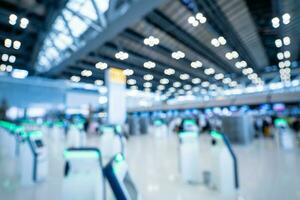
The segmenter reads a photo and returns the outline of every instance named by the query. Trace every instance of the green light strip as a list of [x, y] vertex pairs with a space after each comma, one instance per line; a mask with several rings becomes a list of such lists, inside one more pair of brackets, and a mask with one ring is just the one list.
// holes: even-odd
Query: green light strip
[[101, 127], [102, 132], [114, 132], [114, 128], [112, 127], [106, 126], [102, 126], [104, 127]]
[[156, 120], [154, 121], [154, 125], [160, 126], [158, 125], [163, 125], [163, 122], [160, 120]]
[[221, 135], [219, 132], [215, 131], [211, 131], [211, 133], [210, 133], [213, 138], [218, 139], [223, 139], [222, 133]]
[[196, 125], [196, 124], [195, 120], [184, 120], [184, 125]]
[[180, 134], [178, 135], [185, 135], [198, 136], [198, 133], [197, 132], [189, 131], [183, 131], [178, 133]]
[[288, 124], [288, 123], [285, 119], [279, 118], [274, 121], [274, 122], [276, 126], [287, 126]]
[[85, 151], [73, 150], [75, 151], [69, 150], [65, 150], [64, 152], [64, 156], [66, 159], [81, 158], [94, 158], [99, 159], [100, 157], [99, 153], [95, 151], [87, 151], [83, 150]]
[[116, 163], [119, 163], [124, 161], [125, 160], [122, 154], [117, 154], [114, 159]]

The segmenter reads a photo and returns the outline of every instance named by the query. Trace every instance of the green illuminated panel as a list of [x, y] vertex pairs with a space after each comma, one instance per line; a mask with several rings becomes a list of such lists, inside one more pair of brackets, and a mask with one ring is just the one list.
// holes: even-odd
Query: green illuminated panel
[[288, 123], [285, 119], [279, 118], [274, 121], [276, 127], [277, 126], [287, 126], [288, 124]]
[[114, 159], [113, 168], [114, 172], [117, 173], [121, 167], [123, 162], [125, 159], [123, 155], [121, 154], [117, 154]]
[[124, 161], [125, 160], [122, 154], [117, 154], [114, 159], [115, 161], [115, 162], [119, 163]]
[[65, 125], [63, 124], [65, 123], [61, 122], [57, 121], [59, 122], [55, 122], [54, 121], [53, 126], [59, 127], [63, 127]]
[[186, 125], [196, 125], [196, 124], [195, 120], [184, 120], [183, 124]]
[[159, 125], [163, 125], [163, 122], [160, 120], [155, 120], [154, 123], [154, 125], [159, 126]]
[[99, 159], [100, 157], [99, 153], [95, 151], [79, 151], [65, 150], [64, 152], [64, 156], [66, 159], [81, 158], [94, 158]]
[[198, 133], [197, 132], [189, 131], [183, 131], [178, 133], [180, 134], [178, 135], [186, 135], [193, 136], [197, 137], [198, 135]]
[[109, 126], [105, 126], [101, 127], [102, 132], [114, 132], [114, 128]]
[[223, 139], [223, 138], [222, 134], [216, 131], [211, 131], [211, 133], [210, 133], [213, 138], [218, 139]]
[[121, 125], [116, 125], [116, 130], [119, 134], [120, 133], [122, 132], [122, 128]]

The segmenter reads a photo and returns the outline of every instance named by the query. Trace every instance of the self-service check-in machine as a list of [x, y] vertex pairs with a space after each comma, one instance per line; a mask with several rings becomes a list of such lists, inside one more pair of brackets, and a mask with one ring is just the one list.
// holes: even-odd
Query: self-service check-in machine
[[1, 154], [10, 158], [14, 158], [14, 157], [18, 156], [18, 149], [19, 145], [18, 134], [22, 132], [23, 132], [23, 127], [15, 125], [15, 124], [10, 122], [4, 121], [0, 121], [0, 132], [1, 136], [0, 140]]
[[47, 149], [43, 141], [42, 137], [42, 133], [39, 131], [31, 131], [33, 132], [29, 132], [23, 133], [23, 142], [20, 147], [21, 170], [21, 184], [24, 185], [29, 185], [42, 181], [46, 179], [48, 174], [48, 154]]
[[113, 192], [116, 199], [117, 200], [140, 200], [141, 198], [137, 188], [134, 183], [129, 173], [128, 165], [127, 164], [122, 154], [118, 154], [113, 157], [113, 158], [107, 165], [103, 170], [106, 178], [108, 181], [111, 187]]
[[105, 191], [104, 178], [102, 170], [102, 166], [101, 155], [100, 151], [96, 148], [70, 148], [64, 151], [65, 165], [64, 176], [62, 192], [62, 200], [105, 200]]
[[124, 156], [126, 151], [125, 147], [126, 143], [126, 139], [122, 132], [121, 127], [122, 126], [116, 125], [105, 125], [100, 128], [102, 134], [100, 137], [100, 148], [104, 159], [108, 159], [109, 160], [115, 155], [119, 153], [122, 153]]
[[166, 137], [168, 134], [168, 128], [166, 124], [163, 120], [159, 119], [157, 119], [153, 121], [153, 123], [152, 130], [155, 136], [156, 137], [160, 138], [161, 137]]
[[201, 170], [199, 169], [200, 163], [200, 157], [199, 138], [199, 134], [194, 126], [197, 126], [195, 121], [193, 120], [183, 120], [181, 125], [181, 129], [179, 133], [178, 132], [179, 142], [179, 166], [182, 177], [185, 182], [192, 183], [199, 183], [201, 180]]
[[284, 149], [292, 149], [296, 147], [297, 145], [297, 140], [296, 136], [289, 127], [288, 123], [285, 119], [281, 118], [277, 118], [274, 122], [275, 128], [275, 138], [278, 145], [279, 146]]
[[227, 198], [232, 199], [236, 195], [236, 191], [240, 188], [239, 187], [238, 165], [236, 156], [228, 139], [224, 134], [214, 131], [209, 134], [212, 136], [212, 158], [211, 181], [211, 187], [219, 191], [223, 199]]
[[51, 135], [53, 140], [57, 142], [62, 141], [63, 141], [64, 137], [65, 137], [64, 130], [64, 123], [62, 122], [54, 122], [52, 126]]
[[81, 147], [85, 146], [86, 142], [86, 133], [78, 126], [74, 125], [70, 125], [67, 135], [67, 145], [70, 147]]

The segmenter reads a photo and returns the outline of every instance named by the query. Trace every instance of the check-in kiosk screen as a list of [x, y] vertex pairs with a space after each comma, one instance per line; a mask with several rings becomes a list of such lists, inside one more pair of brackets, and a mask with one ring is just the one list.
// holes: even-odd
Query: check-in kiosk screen
[[34, 141], [36, 146], [39, 148], [44, 146], [42, 140], [36, 140]]
[[136, 188], [134, 184], [133, 183], [133, 182], [128, 173], [127, 173], [123, 181], [124, 184], [130, 196], [131, 200], [137, 200], [138, 198], [138, 193]]

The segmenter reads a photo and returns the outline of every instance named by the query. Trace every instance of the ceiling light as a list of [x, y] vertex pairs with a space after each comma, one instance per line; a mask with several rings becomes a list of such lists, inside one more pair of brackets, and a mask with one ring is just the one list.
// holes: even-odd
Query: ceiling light
[[149, 37], [144, 39], [144, 44], [149, 46], [152, 47], [159, 44], [160, 40], [159, 39], [154, 37], [155, 36], [151, 36]]
[[103, 85], [104, 82], [101, 80], [95, 80], [94, 83], [95, 85], [99, 86]]
[[274, 28], [278, 28], [280, 25], [280, 19], [278, 17], [274, 17], [273, 19], [272, 17], [271, 23], [272, 21], [272, 25]]
[[201, 79], [199, 78], [193, 78], [192, 81], [193, 84], [199, 84], [201, 81]]
[[216, 84], [213, 84], [208, 87], [212, 90], [216, 90], [218, 88]]
[[14, 69], [11, 74], [11, 75], [13, 78], [22, 79], [26, 78], [28, 75], [28, 71], [27, 70], [15, 69]]
[[142, 85], [146, 88], [148, 88], [152, 87], [152, 83], [150, 82], [146, 82]]
[[173, 87], [178, 88], [181, 86], [181, 83], [177, 81], [173, 83]]
[[215, 75], [214, 77], [216, 80], [220, 80], [224, 78], [224, 74], [220, 73], [216, 74]]
[[164, 70], [164, 74], [168, 75], [172, 75], [175, 74], [175, 70], [171, 68], [168, 68]]
[[251, 74], [249, 74], [248, 77], [248, 79], [257, 79], [258, 77], [259, 76], [255, 73]]
[[220, 36], [218, 39], [218, 40], [221, 45], [225, 45], [227, 41], [226, 40], [223, 36]]
[[283, 41], [284, 45], [290, 45], [290, 38], [291, 37], [287, 36], [283, 38]]
[[158, 84], [157, 89], [161, 91], [165, 89], [165, 86], [163, 85], [159, 85]]
[[248, 67], [247, 66], [247, 62], [243, 60], [240, 62], [241, 69], [242, 68]]
[[201, 68], [203, 64], [201, 63], [203, 62], [196, 60], [198, 61], [195, 61], [191, 62], [191, 67], [194, 68]]
[[2, 61], [6, 62], [6, 60], [7, 62], [9, 57], [8, 54], [2, 54], [2, 58], [1, 56], [2, 60]]
[[200, 24], [199, 23], [198, 21], [194, 21], [192, 24], [193, 27], [196, 27]]
[[182, 89], [180, 89], [179, 91], [178, 89], [178, 94], [182, 94], [181, 95], [185, 93], [186, 92]]
[[119, 59], [120, 60], [124, 60], [128, 59], [129, 56], [127, 52], [120, 51], [115, 54], [115, 58]]
[[215, 73], [215, 70], [212, 68], [208, 68], [204, 70], [204, 73], [207, 75], [211, 75]]
[[176, 89], [174, 87], [171, 87], [168, 89], [170, 93], [171, 91], [172, 93], [176, 91]]
[[289, 24], [290, 23], [290, 19], [291, 17], [289, 13], [286, 13], [282, 15], [283, 23], [284, 24]]
[[233, 58], [232, 53], [231, 52], [227, 52], [225, 55], [225, 56], [228, 60], [232, 60]]
[[285, 63], [282, 61], [278, 63], [279, 68], [284, 68], [285, 67]]
[[192, 86], [188, 84], [186, 85], [185, 85], [182, 87], [186, 90], [191, 90]]
[[83, 70], [81, 73], [81, 75], [85, 77], [89, 77], [92, 76], [92, 71], [90, 70]]
[[178, 77], [182, 80], [186, 80], [190, 78], [189, 74], [183, 73], [185, 74], [180, 74], [180, 77]]
[[12, 45], [12, 40], [7, 38], [4, 40], [4, 46], [8, 48], [10, 48]]
[[211, 40], [211, 44], [216, 47], [219, 47], [220, 45], [220, 41], [219, 43], [218, 39], [214, 38]]
[[134, 90], [138, 90], [138, 87], [135, 85], [133, 85], [129, 87], [131, 88], [129, 89]]
[[108, 90], [107, 87], [103, 86], [102, 86], [98, 88], [99, 93], [102, 94], [106, 94]]
[[237, 86], [237, 82], [235, 81], [233, 81], [229, 83], [229, 86], [232, 87], [236, 87]]
[[143, 66], [148, 69], [150, 69], [155, 68], [156, 64], [155, 63], [151, 61], [148, 61], [144, 63]]
[[289, 59], [291, 55], [290, 51], [285, 51], [284, 53], [284, 57], [287, 59], [288, 57]]
[[81, 78], [78, 76], [74, 76], [76, 75], [72, 76], [71, 76], [70, 80], [74, 82], [79, 82]]
[[108, 102], [108, 98], [105, 96], [100, 96], [98, 99], [98, 103], [101, 104], [106, 104]]
[[107, 63], [101, 62], [99, 62], [95, 64], [95, 67], [98, 69], [103, 70], [107, 68], [108, 67]]
[[144, 80], [148, 81], [153, 80], [154, 76], [153, 78], [153, 75], [149, 74], [147, 74], [143, 76]]
[[11, 72], [13, 69], [12, 65], [7, 65], [6, 67], [6, 71], [9, 72]]
[[134, 79], [128, 79], [127, 82], [128, 85], [135, 85], [136, 84], [136, 80]]
[[200, 13], [195, 14], [197, 15], [195, 16], [198, 21], [202, 24], [204, 24], [205, 23], [207, 19], [206, 18], [203, 14], [199, 12]]
[[246, 75], [253, 73], [253, 69], [251, 68], [246, 68], [242, 70], [242, 72], [245, 76]]
[[9, 56], [8, 62], [9, 61], [11, 63], [15, 63], [16, 59], [17, 58], [13, 55]]
[[6, 71], [6, 65], [5, 64], [1, 64], [0, 67], [0, 71], [4, 71], [2, 72]]
[[201, 86], [204, 87], [209, 87], [210, 83], [207, 81], [205, 81], [201, 83]]
[[280, 39], [276, 39], [275, 42], [275, 46], [278, 48], [282, 47], [282, 40]]
[[16, 39], [13, 43], [13, 48], [17, 50], [20, 49], [21, 45], [21, 42], [17, 40]]
[[191, 24], [193, 24], [196, 20], [196, 19], [194, 16], [190, 16], [188, 19], [188, 23]]
[[175, 51], [177, 52], [173, 52], [171, 55], [171, 57], [177, 60], [185, 57], [185, 53], [181, 51]]
[[232, 51], [231, 53], [232, 57], [236, 59], [237, 57], [238, 59], [239, 55], [237, 51]]
[[127, 69], [123, 70], [124, 75], [126, 76], [130, 76], [134, 74], [134, 71], [131, 69]]
[[14, 25], [15, 25], [18, 17], [14, 14], [10, 14], [9, 19], [9, 24]]
[[28, 19], [23, 17], [22, 19], [21, 17], [20, 23], [20, 27], [23, 29], [27, 28], [28, 24], [29, 24], [29, 20]]
[[166, 84], [170, 83], [169, 82], [169, 80], [165, 78], [161, 79], [160, 78], [160, 83], [165, 85]]
[[280, 53], [277, 53], [277, 57], [279, 61], [280, 60], [284, 59], [284, 54], [282, 52], [278, 52]]
[[231, 81], [231, 79], [229, 78], [224, 78], [222, 82], [225, 84], [229, 84]]
[[193, 87], [192, 91], [193, 90], [195, 92], [199, 92], [200, 90], [200, 88], [198, 87]]
[[290, 67], [291, 66], [291, 62], [288, 60], [285, 61], [285, 66], [288, 67]]

